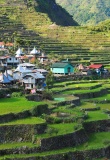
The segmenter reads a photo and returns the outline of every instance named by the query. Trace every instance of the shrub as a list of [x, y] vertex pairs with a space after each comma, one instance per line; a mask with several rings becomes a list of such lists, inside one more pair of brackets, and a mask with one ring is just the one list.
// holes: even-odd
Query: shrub
[[46, 116], [45, 119], [47, 123], [52, 124], [58, 124], [63, 122], [63, 120], [61, 118], [49, 116]]
[[13, 92], [12, 95], [12, 97], [21, 97], [22, 95], [22, 93], [20, 92]]
[[53, 95], [52, 91], [47, 90], [49, 91], [45, 90], [42, 92], [42, 98], [44, 99], [53, 100]]
[[42, 105], [39, 105], [32, 108], [31, 112], [32, 116], [41, 116], [43, 113], [48, 114], [49, 112], [48, 105], [46, 104]]
[[57, 136], [58, 130], [59, 129], [54, 128], [50, 127], [52, 128], [47, 128], [46, 133], [49, 133], [47, 134], [51, 135], [55, 133]]

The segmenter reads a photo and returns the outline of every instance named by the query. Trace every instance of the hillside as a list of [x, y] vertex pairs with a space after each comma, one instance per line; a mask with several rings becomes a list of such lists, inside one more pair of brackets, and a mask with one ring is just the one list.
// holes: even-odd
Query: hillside
[[51, 7], [54, 1], [47, 0], [48, 4], [43, 0], [30, 1], [31, 3], [24, 1], [20, 0], [18, 1], [14, 1], [2, 0], [0, 4], [0, 41], [13, 42], [15, 43], [15, 48], [9, 53], [14, 53], [20, 45], [26, 52], [28, 47], [32, 50], [35, 45], [37, 48], [42, 50], [53, 59], [56, 58], [60, 59], [65, 58], [70, 58], [73, 65], [80, 63], [88, 64], [89, 63], [101, 63], [109, 65], [110, 61], [108, 57], [109, 57], [110, 35], [110, 21], [106, 21], [95, 27], [67, 26], [56, 25], [62, 22], [58, 21], [52, 20], [53, 16], [51, 19], [52, 12]]
[[[30, 12], [34, 14], [36, 13], [37, 19], [36, 18], [36, 23], [38, 26], [37, 20], [41, 19], [42, 17], [43, 23], [44, 24], [50, 24], [54, 22], [58, 25], [65, 26], [71, 26], [78, 25], [72, 18], [67, 11], [55, 3], [55, 0], [49, 1], [51, 0], [25, 0], [21, 1], [21, 0], [16, 1], [10, 0], [12, 1], [6, 0], [2, 0], [0, 3], [2, 14], [4, 13], [5, 14], [10, 15], [9, 19], [13, 18], [11, 17], [13, 12], [17, 14], [21, 17], [18, 17], [14, 15], [14, 19], [15, 18], [19, 19], [18, 18], [22, 17], [22, 13], [25, 12], [27, 13], [27, 17], [29, 12]], [[28, 13], [26, 12], [27, 10], [28, 12]]]
[[83, 25], [87, 24], [89, 25], [93, 25], [110, 18], [110, 1], [108, 0], [104, 1], [106, 0], [91, 0], [93, 1], [87, 0], [62, 0], [64, 1], [60, 0], [56, 0], [57, 4], [58, 3], [68, 11], [74, 18], [79, 24]]

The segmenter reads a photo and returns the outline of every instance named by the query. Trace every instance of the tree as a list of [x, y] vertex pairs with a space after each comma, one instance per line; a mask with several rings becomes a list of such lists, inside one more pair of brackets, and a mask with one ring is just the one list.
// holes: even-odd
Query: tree
[[48, 73], [46, 77], [46, 83], [48, 90], [50, 85], [52, 87], [54, 83], [54, 76], [52, 72], [51, 71], [49, 72]]

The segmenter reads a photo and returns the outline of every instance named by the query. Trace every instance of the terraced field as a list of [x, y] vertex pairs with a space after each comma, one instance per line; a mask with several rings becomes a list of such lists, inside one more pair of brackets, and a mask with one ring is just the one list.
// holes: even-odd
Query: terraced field
[[[0, 132], [1, 137], [4, 137], [0, 141], [0, 159], [22, 159], [35, 158], [40, 159], [44, 159], [45, 156], [48, 159], [52, 159], [58, 156], [62, 159], [66, 157], [71, 160], [73, 156], [80, 155], [83, 159], [87, 158], [86, 152], [88, 156], [93, 155], [93, 159], [101, 158], [105, 157], [109, 158], [110, 154], [102, 156], [102, 148], [109, 150], [110, 143], [109, 138], [110, 134], [109, 130], [109, 125], [110, 117], [109, 115], [110, 111], [109, 98], [109, 94], [110, 80], [102, 80], [90, 81], [92, 82], [81, 80], [83, 81], [70, 81], [56, 82], [51, 90], [60, 92], [60, 94], [54, 94], [54, 97], [60, 98], [52, 100], [54, 101], [45, 100], [41, 102], [35, 102], [27, 101], [24, 97], [18, 98], [1, 99], [0, 104], [0, 108], [2, 108], [0, 116]], [[33, 116], [33, 112], [32, 111], [35, 106], [42, 106], [48, 102], [49, 111], [47, 115], [43, 113], [37, 116]], [[88, 99], [84, 98], [80, 98], [80, 102], [77, 97], [73, 96], [73, 92], [77, 92], [83, 95], [84, 94], [94, 93], [94, 95], [97, 91], [101, 93], [100, 97], [95, 98], [95, 97]], [[73, 137], [79, 134], [83, 135], [83, 127], [85, 128], [86, 134], [83, 138], [83, 143], [81, 139], [75, 144], [70, 145], [72, 141], [68, 143], [68, 139], [67, 137], [72, 135]], [[12, 113], [19, 115], [19, 119], [14, 120], [10, 119], [6, 120], [6, 113], [8, 115]], [[27, 110], [31, 113], [26, 117], [20, 116], [20, 114]], [[106, 124], [105, 129], [97, 128], [97, 124], [103, 125], [103, 124], [108, 123], [108, 127]], [[63, 90], [66, 88], [72, 92], [67, 92], [65, 97], [62, 87], [64, 85]], [[105, 85], [108, 93], [102, 93], [101, 87], [105, 89]], [[101, 131], [92, 131], [92, 124], [97, 129]], [[92, 155], [92, 149], [97, 153], [97, 158], [96, 158], [95, 154]], [[90, 126], [91, 133], [88, 132], [88, 126], [86, 129], [86, 125]], [[62, 147], [62, 142], [66, 142], [63, 145], [65, 146]], [[1, 134], [4, 129], [4, 136]], [[44, 147], [47, 140], [48, 146], [46, 143], [46, 148]], [[56, 147], [56, 143], [61, 144]], [[79, 156], [75, 159], [79, 160]], [[100, 102], [100, 99], [105, 100]], [[1, 121], [3, 118], [5, 122]], [[62, 141], [63, 136], [65, 140]], [[75, 141], [78, 140], [76, 136]], [[4, 110], [8, 110], [8, 113]], [[55, 143], [53, 142], [55, 138]], [[60, 141], [57, 140], [60, 138]], [[81, 138], [80, 136], [77, 137]]]
[[110, 31], [100, 32], [91, 30], [91, 27], [79, 27], [81, 26], [75, 27], [65, 27], [59, 26], [53, 23], [51, 19], [45, 12], [40, 12], [42, 11], [36, 12], [36, 11], [33, 7], [27, 8], [26, 4], [22, 1], [20, 1], [20, 0], [15, 3], [4, 0], [4, 1], [0, 2], [1, 3], [0, 14], [0, 28], [1, 40], [6, 41], [11, 41], [15, 42], [16, 49], [20, 46], [25, 49], [25, 50], [27, 54], [27, 49], [29, 46], [30, 50], [35, 46], [39, 49], [43, 50], [47, 54], [51, 57], [50, 58], [66, 59], [68, 58], [70, 62], [74, 65], [82, 63], [84, 64], [97, 63], [101, 63], [109, 67], [110, 49]]
[[[33, 159], [39, 160], [44, 159], [50, 159], [73, 160], [74, 158], [83, 160], [87, 159], [91, 155], [94, 149], [97, 153], [100, 153], [89, 159], [106, 158], [110, 158], [109, 124], [110, 122], [110, 97], [109, 93], [110, 83], [109, 79], [105, 80], [89, 81], [70, 81], [56, 82], [51, 90], [54, 94], [53, 101], [46, 100], [39, 102], [28, 101], [23, 97], [18, 98], [0, 99], [0, 159]], [[74, 65], [82, 63], [84, 64], [97, 63], [103, 64], [108, 68], [110, 68], [110, 30], [101, 32], [92, 30], [91, 27], [72, 26], [66, 27], [56, 25], [48, 15], [45, 12], [37, 11], [32, 6], [28, 8], [24, 1], [20, 0], [15, 2], [6, 0], [2, 0], [0, 3], [0, 37], [1, 41], [8, 41], [15, 42], [15, 48], [13, 48], [12, 53], [20, 46], [25, 49], [26, 55], [28, 46], [30, 50], [35, 46], [39, 49], [43, 50], [51, 59], [67, 59]], [[36, 117], [34, 111], [40, 104], [41, 109], [46, 104], [48, 104], [48, 113], [45, 113], [43, 109]], [[84, 125], [92, 126], [94, 122], [95, 125], [93, 134], [90, 127], [91, 135]], [[63, 148], [62, 146], [63, 140], [64, 141]], [[72, 137], [75, 137], [72, 141]], [[108, 126], [105, 125], [107, 122]], [[77, 95], [80, 99], [76, 97]], [[88, 151], [92, 149], [92, 151]]]

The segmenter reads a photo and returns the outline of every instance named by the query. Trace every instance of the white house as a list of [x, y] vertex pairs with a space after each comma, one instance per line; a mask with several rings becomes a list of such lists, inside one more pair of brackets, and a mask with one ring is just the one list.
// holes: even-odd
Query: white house
[[29, 53], [32, 55], [37, 56], [41, 53], [40, 52], [39, 50], [36, 50], [35, 46], [32, 51]]
[[8, 67], [9, 66], [17, 66], [20, 62], [19, 58], [14, 56], [9, 56], [6, 61]]
[[23, 77], [22, 82], [26, 90], [27, 89], [31, 89], [35, 88], [36, 90], [39, 89], [43, 88], [43, 83], [44, 85], [45, 78], [42, 74], [38, 73], [29, 73], [31, 74], [27, 74]]
[[27, 69], [26, 67], [18, 66], [14, 72], [13, 73], [13, 78], [16, 80], [21, 80], [23, 77], [24, 76], [29, 73], [32, 73], [32, 70]]
[[15, 54], [17, 55], [14, 57], [20, 57], [24, 55], [24, 54], [21, 49], [20, 47], [16, 52]]
[[27, 69], [31, 69], [31, 70], [35, 68], [35, 65], [34, 64], [26, 63], [22, 63], [18, 65], [19, 68], [19, 66]]
[[0, 64], [3, 66], [17, 66], [20, 62], [19, 58], [18, 58], [14, 56], [0, 56]]

